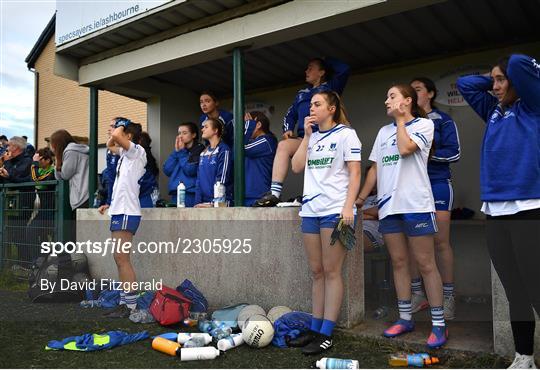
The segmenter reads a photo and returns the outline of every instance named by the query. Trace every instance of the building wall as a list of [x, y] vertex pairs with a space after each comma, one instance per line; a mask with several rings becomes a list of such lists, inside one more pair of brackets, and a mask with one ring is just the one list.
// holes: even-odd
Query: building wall
[[[89, 114], [89, 88], [81, 87], [76, 82], [54, 75], [54, 54], [55, 50], [54, 37], [52, 37], [35, 64], [35, 69], [39, 74], [39, 90], [37, 120], [38, 126], [36, 141], [38, 148], [46, 145], [45, 138], [49, 137], [55, 130], [62, 128], [68, 130], [72, 135], [81, 136], [88, 136]], [[125, 116], [143, 125], [144, 130], [147, 126], [146, 103], [109, 92], [105, 91], [99, 91], [98, 112], [98, 143], [103, 145], [106, 141], [106, 126], [110, 119], [116, 116]]]

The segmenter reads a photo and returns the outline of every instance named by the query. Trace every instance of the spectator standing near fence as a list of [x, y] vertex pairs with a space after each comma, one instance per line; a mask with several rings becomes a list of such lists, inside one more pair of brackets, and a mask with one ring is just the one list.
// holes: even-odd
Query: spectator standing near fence
[[232, 202], [233, 194], [232, 169], [232, 153], [227, 144], [222, 141], [223, 129], [222, 123], [218, 119], [210, 118], [203, 123], [202, 138], [208, 141], [206, 149], [201, 153], [198, 170], [196, 185], [195, 203], [197, 208], [202, 208], [213, 207], [212, 203], [214, 196], [214, 185], [218, 182], [224, 185], [226, 189], [225, 194], [227, 203]]
[[4, 165], [0, 169], [0, 181], [7, 183], [19, 183], [31, 181], [30, 173], [30, 169], [32, 162], [32, 158], [27, 155], [25, 151], [26, 149], [26, 142], [22, 137], [14, 136], [9, 140], [7, 148], [7, 160], [4, 161]]
[[457, 83], [458, 89], [472, 108], [486, 123], [481, 152], [481, 167], [480, 171], [482, 210], [487, 216], [486, 232], [488, 248], [493, 265], [501, 281], [508, 299], [511, 325], [516, 353], [510, 368], [535, 368], [534, 355], [535, 312], [540, 315], [540, 273], [538, 267], [540, 257], [540, 63], [528, 56], [515, 54], [498, 61], [491, 71], [490, 75], [461, 77]]
[[[356, 211], [355, 202], [360, 186], [360, 176], [361, 144], [354, 130], [350, 128], [339, 97], [335, 92], [325, 91], [314, 94], [311, 100], [310, 115], [306, 117], [304, 122], [305, 134], [297, 151], [292, 159], [292, 168], [295, 173], [304, 172], [304, 193], [300, 215], [302, 219], [302, 230], [305, 250], [312, 277], [312, 318], [310, 332], [289, 342], [290, 346], [302, 347], [303, 354], [318, 354], [333, 346], [332, 334], [338, 318], [343, 298], [342, 266], [346, 256], [346, 250], [339, 240], [332, 247], [330, 244], [332, 232], [341, 218], [348, 225], [354, 227]], [[315, 125], [319, 130], [312, 132]]]
[[416, 92], [409, 84], [393, 85], [388, 91], [385, 103], [388, 115], [394, 118], [394, 122], [381, 128], [376, 138], [369, 160], [374, 162], [368, 174], [368, 178], [359, 196], [359, 202], [366, 199], [376, 182], [379, 212], [379, 227], [390, 255], [394, 272], [394, 279], [398, 301], [399, 320], [382, 333], [387, 337], [396, 337], [414, 330], [414, 323], [411, 310], [411, 280], [409, 262], [410, 250], [414, 257], [424, 281], [429, 303], [431, 307], [432, 329], [427, 341], [428, 348], [438, 348], [446, 343], [448, 334], [444, 317], [442, 283], [435, 261], [434, 246], [434, 235], [437, 231], [435, 216], [435, 207], [427, 169], [427, 164], [434, 133], [434, 123], [427, 118], [425, 112], [418, 105]]
[[53, 132], [50, 138], [50, 142], [51, 148], [55, 156], [55, 176], [57, 180], [69, 180], [70, 198], [70, 204], [73, 211], [79, 208], [88, 208], [88, 203], [89, 195], [88, 191], [89, 179], [89, 146], [77, 143], [68, 131], [62, 129]]
[[168, 190], [172, 201], [176, 203], [178, 184], [183, 183], [185, 187], [185, 203], [186, 207], [193, 207], [195, 204], [195, 197], [198, 168], [201, 154], [205, 147], [199, 141], [199, 131], [197, 125], [192, 122], [186, 122], [180, 124], [178, 128], [178, 134], [175, 139], [175, 148], [163, 165], [163, 171], [165, 175], [169, 177]]
[[[453, 189], [451, 175], [450, 164], [458, 161], [460, 157], [460, 147], [458, 131], [455, 123], [449, 115], [436, 108], [434, 104], [437, 94], [435, 83], [427, 77], [418, 77], [411, 80], [411, 85], [416, 91], [418, 98], [418, 105], [427, 113], [427, 117], [434, 122], [434, 138], [433, 149], [428, 164], [428, 172], [436, 209], [436, 221], [438, 230], [435, 236], [435, 252], [443, 284], [443, 301], [445, 320], [451, 320], [455, 318], [454, 279], [454, 261], [453, 252], [450, 242], [450, 233], [451, 213], [453, 205]], [[411, 266], [412, 312], [415, 313], [430, 306], [423, 291], [421, 277], [413, 257], [410, 257]]]
[[[112, 238], [122, 244], [131, 243], [141, 221], [141, 207], [139, 199], [140, 186], [139, 181], [145, 175], [147, 161], [145, 149], [139, 144], [142, 131], [141, 125], [127, 120], [119, 120], [107, 143], [108, 150], [119, 156], [117, 168], [117, 175], [114, 185], [111, 203], [108, 213], [111, 218], [110, 230]], [[131, 289], [121, 291], [120, 305], [103, 315], [113, 318], [128, 318], [132, 310], [136, 308], [138, 293], [133, 285], [136, 281], [136, 275], [130, 260], [130, 250], [126, 253], [115, 251], [114, 257], [118, 270], [119, 281], [126, 285], [132, 285]]]
[[267, 190], [270, 186], [271, 182], [272, 167], [277, 145], [277, 140], [274, 134], [270, 130], [270, 121], [262, 112], [256, 111], [245, 114], [244, 146], [245, 150], [245, 195], [244, 206], [252, 206]]
[[[284, 182], [286, 178], [289, 166], [289, 162], [301, 144], [304, 133], [304, 123], [305, 117], [309, 116], [311, 99], [314, 94], [324, 91], [334, 91], [341, 95], [347, 82], [350, 70], [348, 65], [336, 59], [330, 58], [314, 58], [309, 62], [305, 71], [305, 81], [309, 84], [306, 88], [299, 90], [295, 98], [293, 103], [289, 108], [284, 118], [282, 139], [278, 145], [273, 165], [271, 186], [268, 192], [255, 203], [256, 206], [265, 207], [270, 207], [275, 206], [279, 203]], [[296, 128], [296, 135], [294, 132]]]

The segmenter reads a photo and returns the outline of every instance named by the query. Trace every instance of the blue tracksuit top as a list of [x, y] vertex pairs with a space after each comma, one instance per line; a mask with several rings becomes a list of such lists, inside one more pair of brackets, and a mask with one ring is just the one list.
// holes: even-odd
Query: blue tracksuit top
[[195, 204], [212, 202], [214, 197], [214, 184], [219, 181], [225, 185], [226, 189], [226, 199], [232, 202], [233, 196], [232, 170], [233, 160], [232, 153], [227, 144], [221, 141], [216, 148], [212, 149], [208, 146], [200, 155], [199, 165], [196, 183]]
[[[229, 147], [230, 149], [234, 148], [234, 127], [233, 114], [227, 111], [219, 109], [219, 115], [218, 120], [221, 121], [224, 126], [225, 132], [222, 139]], [[204, 121], [209, 118], [207, 114], [202, 114], [199, 119], [199, 123], [201, 128]]]
[[492, 78], [484, 76], [471, 76], [461, 77], [457, 82], [458, 89], [469, 104], [487, 123], [481, 150], [481, 200], [487, 202], [507, 201], [533, 199], [540, 199], [540, 66], [535, 59], [524, 55], [511, 55], [508, 65], [507, 75], [517, 93], [520, 98], [504, 111], [497, 99], [488, 92], [492, 87]]
[[309, 87], [299, 90], [292, 105], [289, 108], [283, 120], [283, 132], [294, 130], [298, 122], [297, 134], [300, 138], [304, 136], [304, 118], [309, 115], [311, 98], [316, 92], [331, 90], [336, 92], [341, 95], [347, 82], [350, 71], [350, 66], [334, 58], [326, 58], [325, 61], [333, 70], [333, 74], [331, 79], [316, 87]]
[[252, 206], [254, 202], [270, 189], [273, 163], [277, 145], [277, 139], [272, 134], [265, 134], [252, 139], [251, 137], [256, 127], [256, 121], [248, 119], [245, 123], [244, 141], [245, 157], [245, 195], [244, 206]]
[[168, 193], [174, 196], [177, 192], [177, 187], [181, 181], [186, 187], [186, 193], [195, 193], [196, 183], [200, 153], [204, 150], [204, 146], [199, 143], [194, 143], [190, 149], [184, 148], [179, 151], [174, 150], [167, 159], [163, 165], [163, 171], [165, 175], [169, 177], [168, 188]]
[[111, 205], [111, 200], [114, 183], [116, 176], [116, 172], [119, 156], [114, 154], [109, 150], [107, 150], [106, 155], [106, 167], [102, 173], [102, 182], [104, 186], [107, 190], [107, 198], [104, 203], [102, 201], [102, 205], [106, 204]]
[[451, 179], [450, 163], [457, 162], [460, 158], [460, 146], [457, 128], [455, 123], [449, 115], [437, 109], [433, 109], [427, 116], [434, 122], [434, 151], [430, 161], [428, 163], [428, 174], [431, 182]]

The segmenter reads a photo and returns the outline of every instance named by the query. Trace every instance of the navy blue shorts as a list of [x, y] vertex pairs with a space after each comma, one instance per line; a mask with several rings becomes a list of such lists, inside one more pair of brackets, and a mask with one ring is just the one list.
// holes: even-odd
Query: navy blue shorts
[[452, 184], [450, 180], [444, 180], [431, 183], [432, 191], [435, 203], [435, 207], [437, 211], [451, 211], [453, 207], [453, 189]]
[[[332, 214], [327, 216], [315, 217], [302, 217], [301, 229], [302, 233], [313, 234], [320, 234], [320, 229], [327, 228], [334, 229], [340, 220], [340, 214]], [[356, 216], [355, 214], [353, 228], [355, 227], [356, 223]]]
[[122, 214], [118, 215], [114, 215], [111, 217], [110, 232], [117, 231], [130, 231], [134, 236], [138, 228], [141, 220], [141, 216], [127, 215]]
[[408, 236], [419, 236], [435, 234], [438, 231], [435, 218], [435, 212], [428, 212], [426, 213], [411, 213], [390, 215], [380, 220], [379, 225], [379, 230], [382, 234], [399, 233], [403, 233]]

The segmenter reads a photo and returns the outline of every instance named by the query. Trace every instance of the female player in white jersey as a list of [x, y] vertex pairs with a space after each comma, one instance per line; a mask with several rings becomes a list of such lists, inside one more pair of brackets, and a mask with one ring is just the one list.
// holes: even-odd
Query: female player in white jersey
[[433, 328], [426, 344], [431, 348], [440, 347], [446, 343], [447, 333], [444, 316], [441, 278], [435, 262], [434, 249], [434, 235], [437, 231], [433, 196], [427, 170], [427, 164], [434, 133], [434, 125], [432, 121], [424, 118], [426, 113], [418, 106], [416, 91], [409, 85], [394, 85], [389, 89], [385, 103], [388, 115], [394, 118], [394, 122], [381, 128], [377, 136], [369, 159], [374, 162], [358, 200], [366, 199], [373, 187], [376, 179], [380, 222], [379, 230], [382, 234], [391, 257], [394, 273], [394, 279], [398, 300], [399, 320], [384, 332], [385, 337], [394, 337], [415, 330], [411, 312], [411, 280], [409, 266], [409, 247], [423, 278], [430, 306]]
[[[115, 128], [106, 144], [110, 151], [119, 156], [111, 202], [108, 212], [111, 217], [110, 231], [112, 232], [112, 238], [125, 248], [125, 243], [131, 243], [140, 223], [141, 217], [141, 208], [139, 200], [140, 185], [139, 181], [145, 173], [145, 168], [147, 161], [145, 149], [137, 144], [140, 139], [142, 128], [140, 124], [134, 123], [127, 119], [116, 120]], [[118, 270], [119, 280], [125, 286], [132, 284], [131, 290], [121, 291], [120, 306], [106, 313], [108, 317], [124, 318], [129, 317], [131, 310], [135, 309], [138, 295], [134, 285], [136, 278], [134, 269], [130, 261], [130, 252], [128, 249], [127, 253], [116, 251], [114, 257]]]
[[[339, 315], [343, 294], [342, 267], [346, 254], [345, 248], [338, 241], [334, 246], [330, 246], [332, 232], [341, 217], [347, 225], [353, 225], [356, 211], [354, 203], [360, 187], [360, 176], [361, 144], [354, 130], [350, 128], [338, 95], [332, 91], [323, 91], [312, 95], [310, 106], [310, 114], [304, 121], [305, 135], [292, 160], [292, 170], [300, 174], [305, 168], [303, 205], [300, 214], [302, 218], [302, 230], [307, 258], [312, 274], [312, 315], [311, 329], [307, 334], [289, 342], [290, 346], [303, 347], [302, 352], [306, 354], [318, 354], [332, 346], [332, 332]], [[318, 132], [313, 132], [313, 125], [318, 125]]]

